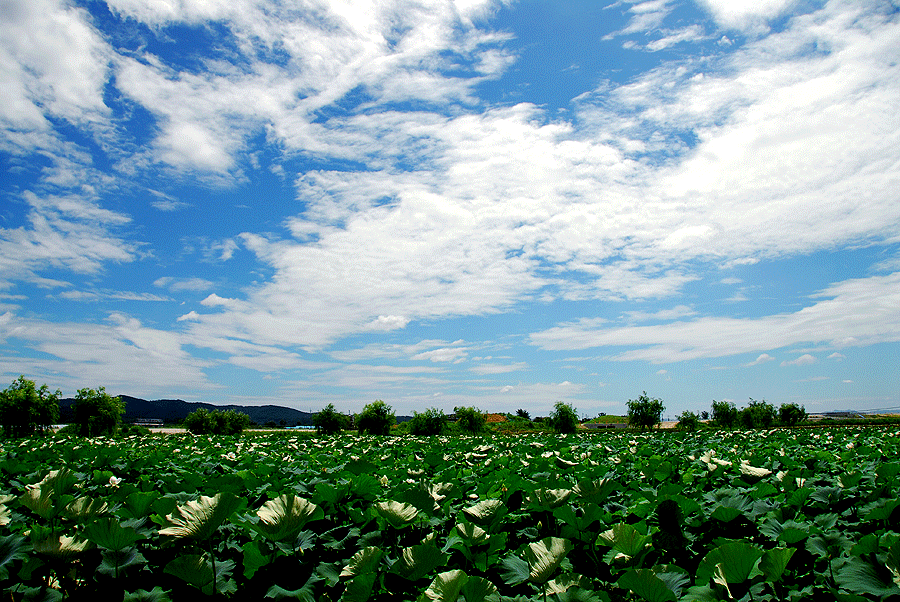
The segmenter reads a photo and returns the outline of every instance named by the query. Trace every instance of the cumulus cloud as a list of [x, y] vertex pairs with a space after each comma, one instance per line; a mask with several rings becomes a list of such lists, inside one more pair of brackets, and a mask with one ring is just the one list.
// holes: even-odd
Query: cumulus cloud
[[805, 354], [793, 360], [787, 361], [782, 361], [781, 366], [801, 366], [810, 365], [816, 363], [817, 359], [813, 356], [809, 354]]
[[753, 366], [769, 362], [775, 360], [775, 358], [767, 353], [763, 353], [758, 356], [754, 361], [744, 365], [747, 367]]

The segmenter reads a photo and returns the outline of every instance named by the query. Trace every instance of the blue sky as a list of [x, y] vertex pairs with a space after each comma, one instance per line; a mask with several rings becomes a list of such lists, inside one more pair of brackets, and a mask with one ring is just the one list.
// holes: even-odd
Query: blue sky
[[782, 0], [513, 1], [465, 0], [407, 1], [115, 0], [89, 2], [0, 0], [0, 366], [7, 383], [22, 374], [71, 396], [78, 388], [105, 386], [111, 393], [217, 403], [276, 404], [315, 411], [330, 403], [347, 412], [381, 398], [399, 413], [472, 404], [486, 411], [547, 413], [556, 401], [570, 402], [584, 415], [619, 412], [643, 391], [664, 401], [667, 415], [710, 409], [711, 400], [797, 402], [812, 410], [900, 408], [900, 4], [893, 0], [823, 2]]

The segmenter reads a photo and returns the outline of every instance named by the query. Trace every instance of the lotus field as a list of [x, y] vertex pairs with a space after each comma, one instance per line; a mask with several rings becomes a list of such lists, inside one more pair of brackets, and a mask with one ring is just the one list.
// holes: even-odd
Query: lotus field
[[114, 439], [43, 438], [3, 442], [0, 461], [0, 585], [7, 600], [181, 600], [216, 599], [337, 601], [630, 600], [900, 600], [900, 502], [898, 488], [900, 436], [896, 427], [760, 431], [621, 432], [571, 436], [540, 435], [436, 438], [342, 436], [326, 438], [280, 433], [234, 437], [155, 436]]

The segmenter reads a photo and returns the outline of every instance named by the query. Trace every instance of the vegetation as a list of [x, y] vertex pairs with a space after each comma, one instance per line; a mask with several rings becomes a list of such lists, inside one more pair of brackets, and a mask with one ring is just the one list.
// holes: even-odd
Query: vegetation
[[58, 390], [52, 394], [45, 383], [38, 389], [34, 381], [26, 379], [23, 374], [0, 393], [0, 424], [3, 428], [4, 435], [8, 437], [22, 437], [36, 433], [43, 434], [57, 421], [59, 413], [59, 406], [58, 399], [62, 392]]
[[655, 427], [660, 423], [662, 414], [665, 409], [663, 402], [658, 399], [650, 399], [645, 390], [637, 400], [628, 400], [628, 423], [634, 427], [639, 427], [642, 429]]
[[516, 417], [526, 421], [531, 421], [530, 413], [526, 410], [521, 408], [516, 410]]
[[388, 435], [393, 427], [396, 423], [396, 418], [392, 408], [379, 399], [366, 405], [361, 414], [356, 417], [356, 423], [357, 429], [360, 434], [382, 435]]
[[713, 424], [718, 427], [729, 428], [736, 426], [738, 421], [738, 412], [734, 404], [730, 402], [713, 400], [712, 405], [712, 410], [711, 419]]
[[748, 406], [740, 411], [738, 419], [740, 424], [743, 428], [770, 428], [775, 424], [777, 417], [777, 412], [775, 407], [764, 400], [758, 401], [751, 398]]
[[183, 423], [185, 428], [193, 434], [198, 435], [208, 434], [223, 435], [234, 435], [241, 434], [250, 424], [250, 419], [246, 414], [232, 410], [223, 411], [219, 410], [208, 410], [204, 408], [199, 408], [186, 417]]
[[457, 417], [456, 427], [461, 432], [469, 434], [474, 434], [486, 431], [486, 416], [481, 410], [474, 407], [455, 407], [454, 412]]
[[699, 415], [690, 411], [685, 411], [678, 416], [678, 422], [676, 426], [679, 429], [689, 431], [694, 431], [698, 429], [701, 424]]
[[112, 397], [106, 393], [105, 388], [101, 386], [97, 390], [86, 388], [78, 389], [73, 406], [74, 422], [77, 434], [85, 436], [114, 435], [125, 411], [124, 402], [118, 397]]
[[566, 434], [575, 433], [579, 424], [578, 414], [572, 405], [561, 402], [556, 402], [553, 412], [550, 417], [550, 425], [555, 432], [561, 434]]
[[789, 403], [780, 405], [778, 420], [781, 425], [788, 426], [795, 426], [806, 421], [807, 417], [807, 414], [804, 407], [794, 403]]
[[313, 416], [313, 425], [315, 426], [317, 434], [326, 435], [334, 435], [349, 427], [349, 418], [336, 410], [333, 404], [329, 403], [327, 406]]
[[816, 600], [891, 601], [899, 597], [900, 543], [896, 521], [900, 502], [900, 427], [891, 426], [808, 430], [608, 432], [561, 438], [548, 434], [462, 438], [380, 440], [343, 435], [319, 438], [284, 432], [238, 437], [171, 435], [148, 438], [72, 440], [51, 436], [3, 443], [0, 459], [0, 590], [8, 600], [147, 600], [230, 599], [491, 602], [765, 600]]
[[431, 436], [444, 434], [447, 427], [447, 417], [442, 410], [435, 408], [429, 408], [422, 412], [414, 412], [413, 418], [408, 422], [408, 432], [413, 435], [420, 436]]

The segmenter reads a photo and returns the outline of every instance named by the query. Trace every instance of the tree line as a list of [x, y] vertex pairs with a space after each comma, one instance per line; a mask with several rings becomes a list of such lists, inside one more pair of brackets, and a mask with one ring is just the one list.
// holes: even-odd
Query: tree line
[[[60, 391], [51, 392], [45, 383], [39, 388], [34, 382], [20, 375], [12, 384], [0, 393], [0, 423], [5, 437], [21, 437], [48, 432], [58, 420]], [[68, 428], [70, 433], [86, 436], [110, 435], [115, 433], [125, 410], [124, 402], [118, 397], [111, 397], [102, 386], [97, 389], [84, 388], [77, 391], [73, 407], [73, 422]]]

